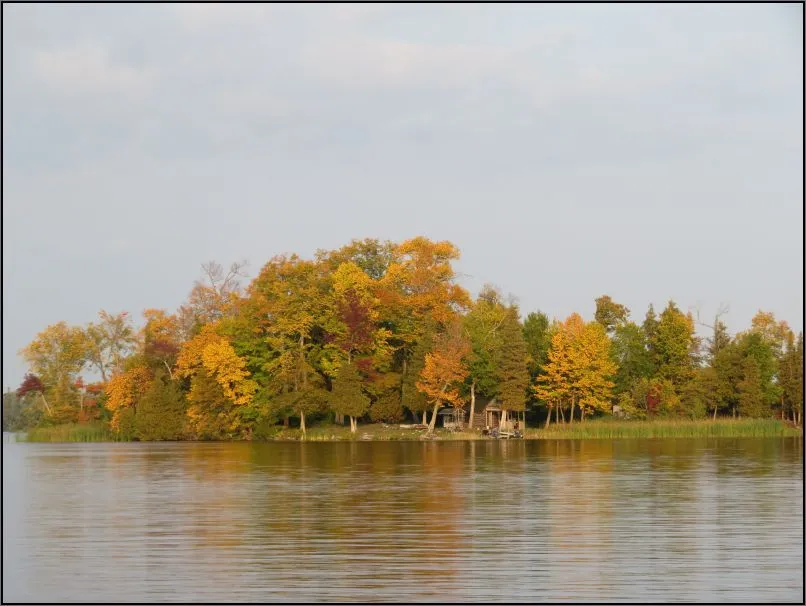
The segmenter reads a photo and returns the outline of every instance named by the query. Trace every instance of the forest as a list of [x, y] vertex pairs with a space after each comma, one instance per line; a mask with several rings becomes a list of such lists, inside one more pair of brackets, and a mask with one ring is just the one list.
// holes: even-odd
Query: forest
[[[453, 243], [418, 237], [399, 243], [372, 239], [356, 240], [336, 250], [318, 250], [311, 260], [293, 254], [274, 257], [245, 285], [245, 263], [233, 263], [228, 270], [213, 261], [203, 265], [203, 277], [195, 282], [185, 302], [174, 312], [147, 308], [138, 327], [130, 313], [100, 311], [96, 320], [82, 327], [60, 322], [43, 329], [20, 353], [30, 368], [18, 388], [3, 395], [3, 430], [12, 431], [72, 424], [102, 427], [119, 440], [260, 440], [272, 436], [279, 427], [298, 427], [303, 436], [316, 424], [348, 424], [353, 434], [362, 423], [422, 423], [433, 433], [440, 409], [462, 406], [472, 418], [482, 403], [494, 399], [505, 415], [512, 414], [542, 428], [615, 415], [635, 420], [773, 418], [801, 427], [803, 402], [803, 337], [771, 313], [759, 311], [746, 329], [731, 336], [724, 321], [725, 308], [703, 323], [671, 300], [657, 312], [650, 303], [642, 319], [607, 295], [597, 298], [593, 320], [575, 313], [557, 320], [538, 310], [523, 315], [514, 298], [487, 284], [475, 299], [459, 285], [453, 265], [460, 253]], [[698, 324], [708, 336], [697, 337]]]

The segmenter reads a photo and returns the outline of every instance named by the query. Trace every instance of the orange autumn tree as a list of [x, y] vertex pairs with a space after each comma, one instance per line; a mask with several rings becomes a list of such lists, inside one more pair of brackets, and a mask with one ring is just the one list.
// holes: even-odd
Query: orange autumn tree
[[432, 351], [426, 354], [424, 367], [416, 384], [417, 389], [424, 393], [429, 401], [435, 403], [429, 426], [428, 432], [433, 433], [436, 422], [437, 414], [442, 403], [448, 403], [456, 407], [461, 406], [460, 385], [468, 375], [468, 371], [464, 364], [465, 358], [471, 353], [471, 347], [469, 342], [462, 332], [461, 327], [458, 323], [452, 323], [445, 332], [437, 336]]
[[425, 354], [430, 350], [429, 343], [432, 334], [438, 332], [471, 307], [472, 301], [468, 292], [456, 283], [456, 274], [451, 263], [460, 258], [459, 248], [447, 241], [436, 242], [421, 236], [403, 242], [394, 248], [391, 261], [386, 272], [380, 281], [381, 321], [391, 327], [393, 335], [389, 342], [401, 353], [401, 403], [413, 412], [425, 411], [428, 405], [419, 395], [416, 383], [424, 366]]

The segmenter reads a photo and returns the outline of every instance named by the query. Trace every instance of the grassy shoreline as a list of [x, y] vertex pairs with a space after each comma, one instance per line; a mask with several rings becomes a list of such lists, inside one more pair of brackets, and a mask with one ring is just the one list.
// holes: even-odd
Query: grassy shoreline
[[[632, 421], [609, 419], [599, 419], [571, 424], [551, 425], [547, 430], [540, 427], [526, 429], [524, 438], [528, 440], [589, 439], [703, 438], [753, 438], [798, 437], [802, 435], [801, 429], [779, 420], [765, 419], [670, 420]], [[425, 430], [402, 429], [396, 425], [369, 424], [360, 426], [355, 434], [350, 433], [349, 427], [336, 425], [314, 426], [307, 431], [306, 442], [352, 441], [418, 441], [424, 439]], [[65, 443], [82, 442], [120, 442], [106, 425], [96, 423], [89, 425], [72, 424], [30, 429], [21, 441]], [[488, 440], [479, 431], [450, 432], [439, 429], [431, 439], [438, 441]], [[255, 442], [284, 441], [303, 441], [302, 433], [299, 429], [278, 428], [277, 432]]]

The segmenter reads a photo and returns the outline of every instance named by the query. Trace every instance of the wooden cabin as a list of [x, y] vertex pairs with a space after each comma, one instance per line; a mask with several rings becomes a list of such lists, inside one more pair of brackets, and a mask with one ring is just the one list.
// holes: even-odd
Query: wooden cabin
[[473, 421], [472, 428], [485, 429], [496, 429], [509, 432], [513, 431], [517, 422], [521, 431], [525, 426], [525, 412], [506, 411], [506, 419], [504, 419], [504, 411], [494, 398], [482, 407], [481, 413], [476, 413]]

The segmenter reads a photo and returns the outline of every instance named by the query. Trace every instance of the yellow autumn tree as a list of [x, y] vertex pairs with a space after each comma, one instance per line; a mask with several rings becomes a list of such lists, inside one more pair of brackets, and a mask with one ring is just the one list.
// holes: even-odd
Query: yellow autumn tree
[[114, 375], [104, 387], [107, 395], [106, 406], [113, 415], [110, 424], [113, 430], [119, 433], [121, 429], [121, 420], [125, 414], [136, 414], [136, 404], [149, 388], [153, 380], [153, 372], [145, 366], [137, 366], [122, 373]]
[[573, 422], [575, 407], [579, 405], [584, 419], [585, 412], [594, 410], [605, 411], [609, 409], [611, 392], [613, 385], [611, 378], [616, 371], [616, 366], [610, 358], [610, 341], [603, 326], [597, 322], [585, 323], [579, 314], [574, 313], [562, 323], [557, 325], [552, 340], [544, 375], [540, 376], [534, 389], [537, 396], [551, 406], [555, 403], [558, 407], [557, 416], [561, 413], [562, 401], [570, 403], [570, 421]]
[[[189, 398], [190, 404], [188, 416], [192, 427], [202, 434], [210, 434], [210, 428], [217, 425], [225, 426], [228, 432], [237, 432], [240, 428], [239, 414], [232, 407], [248, 405], [252, 400], [257, 389], [257, 385], [246, 368], [246, 362], [237, 354], [227, 338], [216, 333], [217, 324], [209, 324], [204, 326], [199, 334], [184, 344], [177, 359], [177, 371], [180, 377], [192, 377], [192, 386]], [[210, 381], [214, 382], [224, 398], [224, 402], [209, 385]]]
[[57, 422], [75, 422], [78, 417], [80, 397], [74, 386], [77, 377], [88, 361], [90, 350], [90, 342], [84, 330], [80, 327], [70, 326], [63, 321], [49, 326], [39, 333], [31, 343], [19, 352], [28, 363], [34, 374], [40, 378], [44, 389], [40, 392], [49, 415]]
[[611, 409], [611, 400], [614, 383], [611, 379], [617, 371], [617, 365], [613, 362], [610, 352], [611, 343], [604, 327], [599, 322], [590, 322], [585, 325], [576, 347], [577, 362], [579, 366], [579, 371], [575, 387], [577, 393], [583, 421], [586, 412], [598, 411], [608, 413]]
[[571, 380], [571, 357], [569, 336], [563, 325], [555, 322], [551, 344], [547, 355], [548, 361], [544, 369], [544, 374], [538, 376], [536, 384], [533, 388], [537, 398], [546, 403], [549, 410], [549, 415], [545, 426], [549, 426], [552, 409], [555, 413], [557, 423], [561, 412], [562, 403], [569, 396]]

